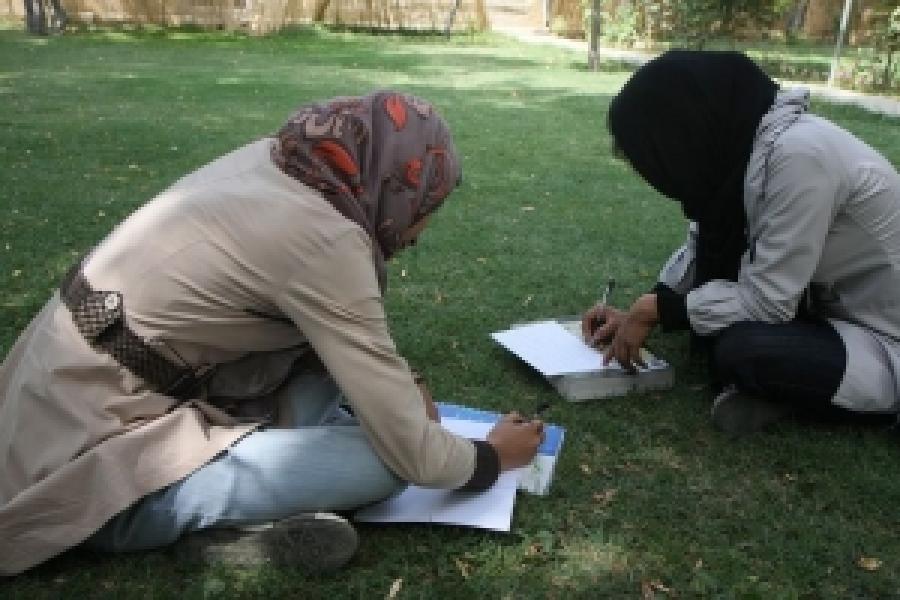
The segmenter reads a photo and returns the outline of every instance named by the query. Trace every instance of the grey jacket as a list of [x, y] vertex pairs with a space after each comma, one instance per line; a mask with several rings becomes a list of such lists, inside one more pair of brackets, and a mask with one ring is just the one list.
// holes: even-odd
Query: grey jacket
[[792, 320], [808, 287], [813, 309], [828, 319], [842, 336], [848, 351], [848, 368], [834, 402], [858, 411], [896, 411], [900, 378], [900, 175], [887, 159], [842, 128], [807, 112], [809, 101], [807, 90], [796, 89], [780, 92], [772, 109], [761, 120], [745, 177], [744, 198], [749, 246], [743, 257], [737, 282], [715, 280], [689, 292], [696, 232], [692, 226], [686, 244], [673, 255], [660, 274], [660, 280], [677, 291], [687, 292], [687, 311], [692, 328], [701, 335], [710, 335], [738, 321], [778, 323]]

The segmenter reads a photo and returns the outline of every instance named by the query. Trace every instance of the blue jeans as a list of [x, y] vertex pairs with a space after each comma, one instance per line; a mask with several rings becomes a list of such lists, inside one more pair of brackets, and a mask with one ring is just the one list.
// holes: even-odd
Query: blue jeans
[[301, 372], [276, 393], [278, 404], [293, 413], [288, 419], [294, 427], [287, 429], [264, 429], [253, 432], [184, 479], [145, 497], [114, 517], [83, 544], [87, 548], [109, 551], [130, 551], [152, 549], [170, 544], [182, 535], [200, 529], [254, 524], [281, 519], [300, 512], [351, 510], [381, 500], [402, 489], [406, 484], [395, 476], [376, 455], [356, 421], [339, 409], [341, 394], [329, 376], [316, 372]]

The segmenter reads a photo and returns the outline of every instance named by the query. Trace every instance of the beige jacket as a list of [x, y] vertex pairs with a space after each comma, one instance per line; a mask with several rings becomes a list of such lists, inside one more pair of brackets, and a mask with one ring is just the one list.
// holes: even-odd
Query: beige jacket
[[[474, 444], [450, 433], [427, 419], [421, 396], [389, 333], [373, 264], [369, 237], [311, 189], [277, 170], [268, 159], [271, 140], [259, 140], [217, 160], [177, 182], [123, 222], [90, 256], [83, 271], [94, 289], [122, 292], [126, 320], [132, 330], [173, 361], [183, 361], [198, 370], [214, 369], [210, 387], [237, 399], [264, 396], [283, 380], [294, 358], [311, 345], [345, 394], [377, 454], [401, 478], [423, 486], [453, 488], [465, 484], [474, 473]], [[16, 574], [86, 539], [109, 519], [141, 497], [185, 477], [258, 425], [238, 422], [201, 399], [182, 403], [149, 390], [144, 382], [83, 341], [57, 293], [22, 334], [0, 369], [0, 574]]]

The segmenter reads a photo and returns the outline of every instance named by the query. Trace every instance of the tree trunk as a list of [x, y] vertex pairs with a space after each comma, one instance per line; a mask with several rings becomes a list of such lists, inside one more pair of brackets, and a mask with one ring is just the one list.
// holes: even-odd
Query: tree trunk
[[49, 0], [53, 12], [50, 25], [52, 30], [59, 32], [64, 32], [67, 22], [67, 14], [64, 9], [60, 0]]
[[47, 26], [46, 17], [43, 4], [43, 0], [24, 0], [24, 4], [26, 16], [25, 23], [27, 32], [31, 34], [42, 35], [47, 35]]
[[313, 15], [313, 22], [318, 23], [322, 23], [325, 18], [325, 14], [330, 4], [330, 0], [317, 0]]

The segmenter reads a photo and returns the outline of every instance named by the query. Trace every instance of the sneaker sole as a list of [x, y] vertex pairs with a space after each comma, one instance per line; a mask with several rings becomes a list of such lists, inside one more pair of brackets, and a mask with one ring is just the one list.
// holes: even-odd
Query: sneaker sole
[[784, 405], [738, 393], [718, 398], [711, 409], [711, 415], [714, 425], [721, 431], [735, 437], [757, 432], [781, 420], [789, 414], [789, 408]]
[[177, 542], [175, 546], [178, 558], [187, 561], [247, 567], [251, 566], [272, 565], [300, 568], [310, 573], [327, 572], [340, 568], [350, 560], [358, 548], [358, 536], [352, 525], [341, 517], [328, 513], [309, 513], [286, 518], [271, 524], [234, 528], [208, 529], [189, 534]]

